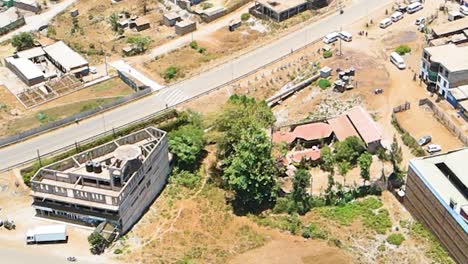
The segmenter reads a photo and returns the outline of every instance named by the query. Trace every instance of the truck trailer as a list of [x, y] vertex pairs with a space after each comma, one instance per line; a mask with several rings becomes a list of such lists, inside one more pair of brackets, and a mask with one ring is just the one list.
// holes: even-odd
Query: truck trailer
[[68, 237], [65, 225], [49, 225], [47, 226], [40, 226], [33, 229], [28, 230], [26, 236], [26, 240], [27, 244], [40, 243], [67, 242]]

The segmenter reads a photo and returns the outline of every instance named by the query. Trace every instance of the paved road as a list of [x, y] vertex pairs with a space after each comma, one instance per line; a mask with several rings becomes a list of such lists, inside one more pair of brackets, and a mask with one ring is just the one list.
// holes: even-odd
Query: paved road
[[391, 2], [391, 0], [358, 0], [345, 9], [343, 16], [336, 14], [305, 27], [267, 45], [192, 78], [168, 87], [157, 93], [121, 107], [80, 122], [78, 125], [74, 124], [5, 148], [0, 149], [0, 169], [6, 168], [35, 157], [37, 149], [42, 153], [48, 153], [105, 131], [138, 119], [165, 108], [166, 104], [172, 106], [203, 93], [209, 90], [227, 83], [233, 79], [242, 76], [271, 62], [291, 52], [291, 49], [298, 49], [328, 33], [350, 24], [364, 17], [373, 10]]
[[22, 27], [5, 35], [0, 37], [0, 43], [10, 38], [15, 34], [22, 32], [26, 32], [35, 31], [44, 26], [48, 24], [54, 17], [76, 1], [77, 0], [65, 0], [57, 4], [49, 5], [49, 9], [42, 13], [37, 15], [31, 16], [25, 18], [26, 24]]

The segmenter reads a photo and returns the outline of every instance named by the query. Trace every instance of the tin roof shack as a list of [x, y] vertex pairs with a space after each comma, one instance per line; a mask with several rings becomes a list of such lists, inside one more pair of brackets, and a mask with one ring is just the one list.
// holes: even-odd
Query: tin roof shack
[[31, 49], [20, 51], [16, 53], [16, 57], [21, 58], [27, 59], [37, 63], [44, 61], [46, 56], [45, 52], [42, 47], [36, 47]]
[[0, 12], [0, 36], [5, 34], [15, 29], [24, 25], [25, 21], [24, 16], [18, 14], [17, 9], [18, 8], [10, 8], [4, 12]]
[[215, 20], [220, 17], [225, 15], [227, 11], [228, 10], [224, 7], [220, 6], [216, 6], [212, 7], [202, 11], [200, 14], [201, 17], [204, 22], [208, 23]]
[[130, 22], [130, 27], [138, 32], [145, 30], [150, 28], [150, 24], [149, 20], [143, 17], [139, 17], [132, 22]]
[[414, 217], [420, 221], [435, 234], [457, 263], [468, 263], [468, 215], [468, 162], [468, 148], [465, 148], [436, 155], [413, 159], [409, 163], [406, 186], [406, 195], [403, 199], [403, 204]]
[[178, 35], [183, 35], [187, 34], [196, 30], [196, 22], [194, 21], [187, 20], [183, 20], [181, 21], [176, 23], [175, 26], [175, 33]]
[[89, 74], [89, 65], [87, 61], [79, 54], [66, 45], [63, 41], [60, 41], [43, 48], [45, 52], [47, 57], [58, 69], [64, 73], [71, 73], [78, 77], [80, 77]]
[[41, 83], [45, 81], [45, 77], [43, 72], [39, 68], [39, 67], [30, 60], [26, 58], [19, 58], [9, 57], [5, 59], [5, 66], [17, 75], [23, 82], [29, 86], [32, 86]]
[[163, 24], [169, 27], [175, 26], [176, 23], [181, 21], [182, 19], [178, 12], [169, 12], [171, 13], [164, 14], [163, 19]]
[[279, 22], [283, 21], [299, 13], [306, 11], [312, 7], [311, 2], [313, 1], [301, 0], [257, 0], [254, 5], [249, 11], [254, 15], [262, 17], [267, 17]]
[[14, 0], [14, 6], [20, 9], [32, 12], [37, 14], [41, 12], [41, 7], [37, 2], [36, 0]]
[[168, 146], [166, 133], [153, 127], [149, 127], [86, 151], [69, 157], [40, 169], [31, 180], [31, 195], [33, 199], [32, 207], [36, 210], [36, 216], [91, 226], [96, 226], [102, 222], [107, 221], [118, 227], [122, 235], [128, 232], [153, 202], [165, 186], [170, 171]]

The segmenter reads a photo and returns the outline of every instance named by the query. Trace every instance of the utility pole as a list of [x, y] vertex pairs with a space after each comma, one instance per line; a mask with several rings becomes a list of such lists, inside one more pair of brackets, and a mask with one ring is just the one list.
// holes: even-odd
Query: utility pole
[[37, 149], [37, 155], [40, 167], [42, 167], [41, 157], [40, 156], [39, 149]]

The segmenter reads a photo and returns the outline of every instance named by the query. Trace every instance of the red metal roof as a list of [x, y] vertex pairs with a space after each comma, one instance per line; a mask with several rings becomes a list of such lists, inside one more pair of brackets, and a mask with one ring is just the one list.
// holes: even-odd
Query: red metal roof
[[381, 140], [382, 136], [375, 123], [371, 116], [360, 106], [358, 106], [348, 111], [346, 114], [349, 119], [365, 143], [369, 143]]
[[310, 160], [314, 161], [320, 159], [320, 149], [316, 148], [310, 148], [312, 149], [307, 149], [300, 151], [293, 151], [288, 154], [289, 161], [290, 160], [297, 163], [301, 161], [304, 157], [306, 160]]
[[317, 123], [312, 123], [298, 126], [291, 132], [282, 132], [280, 131], [273, 133], [273, 142], [277, 142], [286, 141], [287, 143], [291, 143], [297, 138], [303, 139], [307, 141], [320, 139], [329, 137], [333, 132], [331, 127], [328, 123], [319, 122]]
[[329, 120], [328, 121], [334, 132], [337, 139], [340, 141], [344, 140], [349, 137], [354, 136], [360, 137], [356, 130], [355, 130], [353, 126], [346, 115], [342, 115], [337, 117], [336, 117]]

